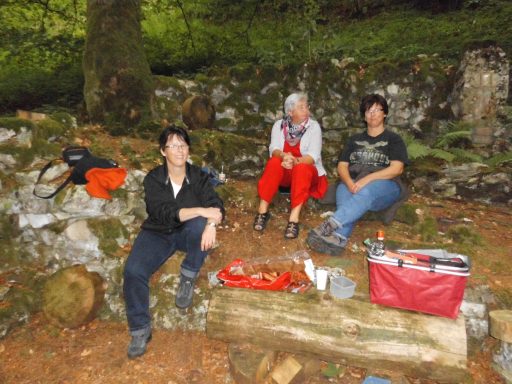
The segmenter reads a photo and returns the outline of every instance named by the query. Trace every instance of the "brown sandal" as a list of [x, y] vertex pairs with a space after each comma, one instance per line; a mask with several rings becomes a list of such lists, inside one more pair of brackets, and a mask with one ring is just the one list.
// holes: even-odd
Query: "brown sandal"
[[285, 239], [294, 239], [298, 237], [299, 231], [299, 224], [295, 222], [288, 222], [287, 226], [285, 230], [284, 235]]
[[270, 218], [270, 214], [271, 213], [267, 212], [262, 214], [258, 213], [255, 218], [253, 226], [253, 229], [260, 232], [264, 230], [268, 221]]

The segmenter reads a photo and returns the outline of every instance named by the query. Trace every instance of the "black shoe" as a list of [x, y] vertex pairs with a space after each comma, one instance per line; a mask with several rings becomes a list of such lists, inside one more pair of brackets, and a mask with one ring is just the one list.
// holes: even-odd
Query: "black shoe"
[[255, 217], [253, 225], [253, 229], [260, 232], [264, 231], [265, 228], [270, 218], [270, 212], [267, 212], [262, 214], [258, 213]]
[[284, 235], [285, 239], [294, 239], [298, 237], [299, 233], [299, 224], [294, 222], [288, 222], [287, 226], [285, 229]]
[[180, 282], [176, 296], [175, 305], [181, 309], [185, 309], [189, 307], [192, 303], [193, 296], [194, 292], [195, 278], [191, 278], [187, 277], [182, 274], [180, 278]]
[[127, 354], [129, 359], [133, 359], [138, 357], [142, 355], [146, 352], [147, 347], [147, 343], [151, 340], [152, 336], [151, 327], [147, 327], [142, 329], [131, 332], [132, 337], [131, 341], [129, 345]]
[[311, 247], [311, 249], [320, 253], [328, 254], [332, 256], [337, 256], [341, 255], [345, 248], [347, 241], [347, 239], [335, 234], [324, 236], [319, 235], [315, 230], [311, 230], [308, 234], [307, 240], [307, 244]]

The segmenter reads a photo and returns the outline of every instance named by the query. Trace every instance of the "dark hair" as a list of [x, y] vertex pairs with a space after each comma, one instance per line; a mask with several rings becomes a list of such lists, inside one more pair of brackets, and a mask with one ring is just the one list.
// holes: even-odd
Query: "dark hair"
[[160, 135], [159, 140], [159, 145], [161, 150], [164, 150], [167, 143], [169, 137], [176, 136], [182, 140], [190, 147], [190, 138], [186, 130], [173, 124], [171, 124], [164, 129]]
[[384, 97], [378, 94], [370, 94], [363, 97], [360, 104], [360, 113], [361, 117], [365, 122], [365, 113], [375, 104], [377, 104], [381, 106], [385, 115], [389, 114], [388, 113], [388, 105]]

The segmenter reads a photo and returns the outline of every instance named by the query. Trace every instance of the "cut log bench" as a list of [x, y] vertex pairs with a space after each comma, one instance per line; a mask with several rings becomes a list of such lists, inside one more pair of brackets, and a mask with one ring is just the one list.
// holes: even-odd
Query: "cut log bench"
[[247, 343], [269, 350], [288, 352], [317, 358], [321, 360], [368, 368], [398, 371], [412, 377], [432, 379], [444, 383], [457, 383], [463, 381], [466, 374], [467, 354], [466, 330], [463, 315], [454, 320], [389, 308], [354, 299], [336, 300], [327, 294], [314, 291], [303, 294], [220, 287], [214, 290], [208, 309], [206, 328], [208, 337], [232, 343]]
[[499, 350], [493, 357], [494, 362], [493, 366], [497, 372], [501, 374], [507, 384], [512, 384], [512, 310], [494, 310], [489, 313], [490, 323], [490, 335], [499, 340], [501, 340], [501, 345]]

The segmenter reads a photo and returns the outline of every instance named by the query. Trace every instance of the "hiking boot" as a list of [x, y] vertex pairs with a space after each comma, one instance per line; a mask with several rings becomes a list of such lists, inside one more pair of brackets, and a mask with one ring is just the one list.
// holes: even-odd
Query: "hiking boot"
[[334, 219], [330, 218], [329, 218], [324, 221], [318, 226], [313, 229], [312, 231], [314, 231], [317, 236], [328, 236], [332, 234], [339, 226], [335, 221]]
[[315, 251], [322, 253], [328, 254], [332, 256], [336, 256], [341, 255], [347, 243], [347, 239], [340, 235], [334, 232], [327, 236], [322, 236], [318, 234], [315, 230], [311, 230], [308, 235], [307, 240], [307, 244]]
[[131, 332], [132, 339], [129, 345], [127, 354], [129, 359], [133, 359], [142, 355], [146, 352], [147, 347], [147, 343], [151, 340], [152, 336], [151, 328], [149, 325], [148, 327], [138, 330]]
[[186, 277], [182, 274], [180, 278], [180, 282], [176, 296], [175, 305], [181, 309], [185, 309], [189, 307], [192, 303], [193, 296], [194, 292], [195, 278]]

